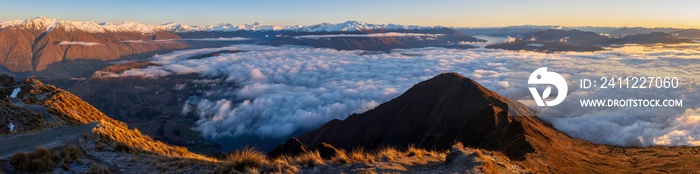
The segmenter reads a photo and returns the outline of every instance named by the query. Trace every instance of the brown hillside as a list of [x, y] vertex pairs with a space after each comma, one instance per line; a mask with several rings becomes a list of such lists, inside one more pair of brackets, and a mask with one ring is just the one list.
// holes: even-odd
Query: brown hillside
[[[60, 25], [56, 28], [50, 31], [46, 32], [40, 27], [28, 26], [24, 24], [0, 30], [0, 65], [5, 66], [9, 71], [16, 72], [39, 71], [43, 70], [50, 64], [67, 60], [84, 59], [113, 60], [123, 56], [161, 50], [176, 49], [182, 49], [190, 46], [185, 43], [175, 41], [163, 42], [122, 42], [125, 41], [134, 41], [139, 40], [146, 41], [168, 39], [180, 39], [180, 37], [168, 31], [160, 31], [150, 34], [145, 34], [138, 32], [115, 32], [91, 33], [79, 30], [66, 30], [64, 26]], [[88, 46], [76, 44], [62, 45], [58, 43], [63, 41], [85, 42], [96, 43], [99, 45]]]

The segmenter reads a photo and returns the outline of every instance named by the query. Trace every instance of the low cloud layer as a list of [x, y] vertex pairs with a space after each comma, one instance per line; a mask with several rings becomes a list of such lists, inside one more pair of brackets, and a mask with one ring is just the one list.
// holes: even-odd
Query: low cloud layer
[[73, 41], [62, 41], [57, 44], [62, 45], [73, 45], [90, 46], [103, 45], [103, 44], [92, 42]]
[[[519, 82], [511, 78], [522, 75], [524, 80], [532, 71], [526, 66], [517, 66], [523, 62], [532, 62], [558, 69], [567, 69], [565, 77], [598, 77], [609, 72], [627, 72], [619, 75], [648, 75], [655, 72], [647, 70], [654, 67], [656, 71], [682, 76], [684, 88], [658, 94], [689, 100], [683, 105], [688, 109], [678, 109], [660, 117], [636, 117], [633, 110], [602, 110], [588, 109], [561, 111], [537, 110], [541, 113], [560, 112], [566, 117], [543, 117], [558, 129], [574, 137], [599, 143], [630, 146], [667, 145], [697, 145], [700, 138], [700, 121], [696, 118], [699, 108], [697, 100], [700, 96], [697, 90], [700, 67], [694, 63], [700, 55], [699, 51], [665, 51], [629, 52], [618, 50], [594, 53], [578, 53], [550, 54], [484, 49], [461, 50], [438, 48], [407, 49], [378, 54], [366, 54], [362, 51], [340, 51], [328, 49], [288, 46], [279, 47], [248, 45], [237, 45], [226, 47], [178, 51], [170, 54], [154, 56], [153, 61], [161, 65], [128, 71], [110, 76], [144, 76], [155, 78], [172, 74], [200, 74], [205, 78], [222, 78], [224, 82], [237, 84], [241, 87], [233, 90], [212, 90], [201, 96], [193, 96], [188, 104], [182, 110], [186, 113], [193, 113], [200, 118], [195, 128], [202, 132], [204, 136], [215, 139], [244, 136], [255, 136], [269, 138], [287, 138], [293, 134], [315, 128], [332, 119], [345, 119], [349, 114], [364, 112], [399, 95], [415, 84], [444, 72], [456, 72], [471, 78], [497, 93], [521, 100], [530, 94], [513, 91]], [[189, 56], [222, 50], [248, 50], [244, 52], [193, 60]], [[570, 91], [571, 95], [600, 96], [611, 95], [615, 92], [597, 90], [584, 91]], [[571, 61], [553, 61], [562, 59]]]
[[444, 34], [433, 34], [411, 33], [403, 33], [393, 32], [389, 32], [387, 33], [383, 33], [361, 34], [338, 34], [316, 35], [307, 35], [295, 36], [292, 38], [299, 39], [312, 39], [333, 38], [340, 38], [373, 37], [428, 37], [433, 38], [437, 37], [444, 36]]
[[185, 41], [243, 41], [250, 40], [250, 38], [236, 37], [219, 37], [217, 38], [195, 38], [175, 39], [169, 39], [149, 40], [131, 40], [121, 41], [119, 42], [132, 43], [142, 43], [161, 42], [166, 42]]

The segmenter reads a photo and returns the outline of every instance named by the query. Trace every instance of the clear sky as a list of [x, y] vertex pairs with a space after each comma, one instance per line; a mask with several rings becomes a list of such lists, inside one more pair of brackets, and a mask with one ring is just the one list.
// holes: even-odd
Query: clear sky
[[122, 0], [108, 1], [104, 0], [84, 1], [69, 0], [55, 1], [22, 0], [12, 1], [0, 0], [0, 21], [30, 18], [40, 16], [70, 20], [105, 22], [134, 21], [152, 24], [160, 24], [172, 21], [185, 24], [202, 25], [218, 23], [249, 24], [256, 22], [273, 25], [315, 24], [322, 22], [340, 23], [349, 20], [357, 20], [372, 23], [389, 23], [467, 27], [523, 25], [608, 26], [676, 27], [685, 28], [700, 28], [700, 1], [694, 0], [626, 0], [622, 1], [586, 0], [569, 1], [561, 0], [501, 0], [479, 1], [455, 0], [388, 0], [384, 1], [374, 0], [333, 1], [329, 0], [271, 0], [265, 1], [257, 0], [221, 1], [202, 0], [198, 1], [165, 0]]

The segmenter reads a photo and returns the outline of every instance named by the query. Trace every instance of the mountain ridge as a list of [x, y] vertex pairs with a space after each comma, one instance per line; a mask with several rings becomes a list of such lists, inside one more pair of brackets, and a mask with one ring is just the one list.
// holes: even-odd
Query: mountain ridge
[[351, 20], [339, 23], [323, 23], [308, 25], [294, 25], [290, 26], [274, 25], [261, 25], [260, 23], [236, 25], [229, 23], [224, 23], [205, 25], [189, 25], [170, 22], [159, 25], [144, 24], [137, 22], [101, 22], [99, 23], [91, 21], [72, 21], [42, 16], [23, 20], [15, 20], [0, 22], [0, 30], [11, 27], [25, 25], [33, 25], [46, 31], [49, 31], [59, 25], [70, 26], [69, 29], [73, 29], [96, 33], [111, 32], [140, 32], [145, 34], [152, 33], [159, 31], [168, 31], [177, 33], [198, 32], [212, 32], [216, 31], [223, 32], [239, 31], [243, 30], [250, 31], [285, 31], [308, 32], [336, 32], [357, 31], [380, 30], [406, 30], [423, 29], [446, 28], [441, 26], [423, 26], [411, 25], [389, 24], [374, 24]]

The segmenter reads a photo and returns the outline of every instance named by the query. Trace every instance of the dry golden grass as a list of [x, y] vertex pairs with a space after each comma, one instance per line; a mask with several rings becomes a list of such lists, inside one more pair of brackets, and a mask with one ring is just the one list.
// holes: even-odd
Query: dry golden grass
[[233, 170], [241, 172], [249, 171], [256, 171], [260, 168], [268, 168], [271, 162], [267, 158], [265, 154], [252, 148], [243, 148], [245, 149], [238, 150], [228, 155], [226, 159], [225, 164], [217, 169], [217, 173], [229, 173]]
[[320, 154], [318, 151], [310, 151], [312, 152], [307, 152], [297, 156], [290, 158], [286, 158], [288, 159], [288, 163], [295, 165], [299, 165], [303, 166], [312, 167], [325, 164], [325, 163]]
[[292, 159], [287, 159], [287, 157], [279, 158], [272, 160], [268, 159], [265, 154], [252, 148], [246, 148], [235, 151], [227, 156], [225, 160], [219, 162], [217, 167], [214, 173], [221, 173], [219, 174], [228, 173], [294, 173], [298, 172], [298, 168], [297, 168], [291, 163], [296, 162]]
[[280, 158], [279, 158], [272, 160], [272, 170], [278, 173], [298, 173], [299, 171], [299, 170], [296, 166], [291, 164], [288, 160], [284, 160]]
[[492, 159], [491, 159], [485, 155], [483, 151], [479, 149], [475, 149], [476, 152], [479, 157], [480, 158], [484, 161], [484, 165], [483, 166], [482, 171], [487, 174], [495, 174], [500, 173], [496, 167]]
[[377, 154], [378, 158], [383, 159], [389, 161], [393, 161], [397, 158], [403, 156], [403, 153], [399, 151], [394, 148], [388, 147], [386, 147], [379, 150]]
[[129, 129], [122, 124], [113, 124], [109, 121], [100, 120], [100, 126], [96, 127], [93, 131], [96, 135], [95, 140], [97, 142], [103, 142], [104, 144], [111, 145], [115, 151], [123, 151], [131, 153], [151, 153], [169, 157], [187, 158], [204, 161], [215, 162], [218, 160], [209, 157], [191, 152], [183, 147], [169, 145], [155, 140], [148, 136], [143, 134], [136, 129]]
[[409, 145], [408, 149], [407, 150], [408, 154], [406, 154], [410, 157], [416, 156], [417, 157], [422, 157], [426, 154], [429, 153], [425, 150], [417, 148], [413, 145]]
[[376, 162], [377, 158], [375, 154], [376, 153], [367, 152], [363, 149], [361, 148], [357, 148], [350, 152], [349, 156], [348, 154], [350, 161], [351, 159], [351, 163], [358, 163], [371, 164]]

